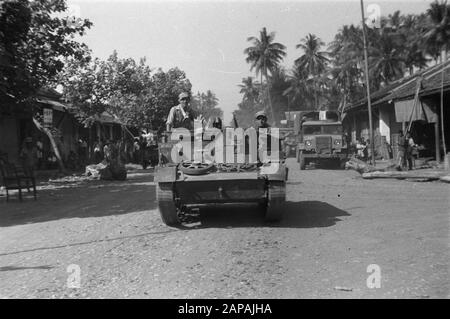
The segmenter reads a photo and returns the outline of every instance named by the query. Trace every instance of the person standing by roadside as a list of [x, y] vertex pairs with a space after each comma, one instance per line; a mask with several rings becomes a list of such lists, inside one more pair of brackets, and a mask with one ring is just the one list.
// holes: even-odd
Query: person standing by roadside
[[86, 165], [87, 151], [88, 146], [86, 141], [84, 139], [80, 138], [78, 142], [78, 156], [79, 162], [78, 164], [82, 167]]
[[415, 166], [415, 158], [414, 158], [417, 154], [417, 145], [414, 141], [412, 137], [410, 132], [407, 132], [405, 137], [406, 139], [406, 157], [408, 165], [408, 169], [411, 170], [416, 167]]
[[102, 159], [101, 143], [97, 142], [94, 147], [94, 160], [95, 164], [101, 163]]
[[362, 160], [366, 160], [366, 155], [367, 151], [366, 150], [366, 144], [364, 140], [364, 137], [361, 137], [360, 140], [358, 138], [356, 141], [357, 159], [358, 158]]
[[40, 138], [39, 136], [36, 143], [36, 147], [37, 151], [36, 153], [37, 157], [37, 169], [42, 169], [43, 165], [43, 144], [41, 136]]
[[139, 137], [135, 137], [134, 139], [133, 148], [133, 160], [134, 164], [136, 164], [140, 163], [140, 152], [141, 146], [140, 142]]
[[32, 175], [36, 167], [37, 157], [37, 149], [35, 145], [33, 145], [33, 141], [31, 137], [27, 137], [24, 141], [22, 149], [20, 153], [20, 158], [24, 169], [26, 173]]
[[112, 160], [112, 144], [110, 140], [108, 140], [105, 144], [103, 148], [103, 152], [105, 161], [108, 163], [110, 163]]
[[397, 169], [402, 171], [405, 166], [405, 155], [407, 143], [407, 140], [402, 130], [399, 130], [399, 137], [397, 145], [398, 145], [397, 160]]

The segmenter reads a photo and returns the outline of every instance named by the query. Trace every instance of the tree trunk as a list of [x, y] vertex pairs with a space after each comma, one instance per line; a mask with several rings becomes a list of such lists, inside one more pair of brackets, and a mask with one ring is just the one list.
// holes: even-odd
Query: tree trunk
[[53, 151], [55, 155], [56, 156], [60, 171], [64, 171], [65, 169], [62, 159], [60, 154], [55, 140], [50, 130], [42, 126], [37, 119], [33, 117], [33, 121], [38, 130], [46, 134], [50, 141]]
[[314, 95], [315, 105], [315, 109], [316, 111], [320, 110], [318, 108], [317, 91], [317, 87], [316, 78], [314, 75]]
[[269, 104], [269, 106], [273, 123], [271, 124], [275, 125], [276, 121], [274, 112], [271, 99], [270, 88], [269, 78], [268, 77], [267, 70], [265, 67], [264, 73], [265, 79], [266, 77], [267, 87], [267, 96]]

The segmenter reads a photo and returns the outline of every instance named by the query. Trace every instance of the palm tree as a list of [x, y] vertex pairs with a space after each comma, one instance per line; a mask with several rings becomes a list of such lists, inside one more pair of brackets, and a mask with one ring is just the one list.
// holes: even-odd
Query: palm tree
[[290, 86], [288, 77], [284, 68], [282, 67], [278, 67], [272, 72], [271, 81], [271, 86], [270, 90], [272, 98], [272, 103], [275, 113], [282, 117], [281, 114], [285, 114], [283, 112], [287, 110], [287, 107], [289, 103], [288, 97], [282, 93]]
[[331, 58], [331, 68], [329, 72], [332, 79], [332, 86], [335, 86], [342, 92], [343, 98], [347, 98], [347, 101], [353, 101], [359, 97], [358, 94], [361, 88], [359, 84], [362, 80], [363, 73], [360, 67], [363, 47], [363, 42], [361, 36], [361, 30], [352, 25], [344, 25], [335, 36], [334, 41], [331, 42], [328, 48]]
[[447, 0], [440, 2], [436, 1], [432, 3], [427, 11], [428, 18], [427, 28], [428, 30], [425, 34], [426, 43], [432, 46], [435, 45], [439, 49], [439, 53], [441, 57], [441, 63], [442, 61], [442, 51], [444, 54], [445, 61], [447, 53], [450, 49], [450, 5], [447, 4]]
[[369, 49], [369, 73], [375, 90], [379, 89], [382, 83], [387, 84], [403, 76], [405, 68], [405, 65], [403, 57], [404, 45], [396, 34], [387, 28], [382, 28], [381, 35], [377, 32], [372, 35], [372, 44]]
[[289, 74], [289, 87], [283, 93], [283, 95], [288, 95], [291, 103], [297, 105], [302, 109], [311, 109], [314, 105], [314, 92], [312, 84], [310, 80], [306, 80], [308, 76], [304, 69], [294, 67], [290, 76]]
[[[321, 47], [325, 44], [321, 39], [316, 36], [312, 34], [308, 34], [304, 39], [301, 39], [301, 43], [296, 45], [296, 48], [300, 48], [305, 52], [302, 56], [295, 60], [295, 63], [297, 67], [307, 70], [309, 76], [315, 79], [323, 73], [329, 60], [326, 56], [329, 53], [320, 51]], [[318, 109], [317, 100], [317, 88], [315, 84], [315, 108]]]
[[267, 96], [272, 117], [272, 120], [275, 121], [275, 116], [272, 105], [270, 93], [269, 71], [271, 73], [277, 66], [286, 54], [286, 47], [280, 43], [273, 42], [275, 35], [274, 31], [268, 34], [265, 27], [260, 32], [260, 37], [249, 37], [246, 41], [252, 42], [253, 46], [246, 48], [243, 53], [247, 55], [246, 62], [251, 64], [251, 72], [254, 68], [257, 75], [261, 75], [261, 85], [263, 82], [262, 80], [264, 76], [267, 83]]
[[405, 67], [409, 70], [409, 74], [412, 75], [415, 67], [421, 69], [426, 68], [429, 61], [425, 56], [426, 50], [426, 44], [421, 34], [424, 33], [424, 22], [426, 17], [424, 14], [416, 15], [409, 14], [409, 15], [402, 17], [402, 22], [401, 22], [399, 31], [402, 35], [402, 39], [405, 46], [404, 58]]
[[250, 77], [244, 78], [242, 80], [242, 84], [237, 85], [240, 87], [240, 93], [243, 94], [243, 100], [247, 100], [255, 102], [257, 100], [260, 93], [260, 84], [257, 82], [253, 81], [253, 77], [248, 76]]

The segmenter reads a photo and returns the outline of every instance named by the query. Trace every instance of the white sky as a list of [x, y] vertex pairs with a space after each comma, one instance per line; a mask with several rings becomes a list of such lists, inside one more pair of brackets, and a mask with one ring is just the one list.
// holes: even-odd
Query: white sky
[[[276, 32], [275, 41], [284, 44], [287, 48], [287, 56], [281, 64], [289, 70], [295, 59], [303, 53], [294, 46], [309, 33], [315, 34], [328, 44], [342, 25], [361, 22], [360, 0], [312, 1], [267, 1], [263, 0], [243, 1], [196, 1], [192, 0], [174, 1], [137, 0], [132, 1], [120, 0], [69, 0], [68, 2], [82, 18], [87, 18], [93, 22], [93, 26], [81, 40], [91, 48], [94, 56], [105, 59], [116, 49], [120, 57], [131, 57], [138, 59], [145, 56], [150, 67], [155, 68], [161, 67], [164, 71], [176, 66], [185, 71], [193, 86], [193, 94], [198, 91], [205, 92], [209, 89], [215, 93], [219, 100], [219, 105], [224, 111], [226, 124], [231, 120], [231, 114], [241, 100], [238, 86], [243, 78], [254, 74], [249, 71], [250, 65], [245, 62], [244, 49], [251, 45], [246, 39], [250, 36], [258, 36], [260, 30], [265, 26], [269, 32]], [[364, 1], [365, 7], [372, 3], [378, 4], [381, 10], [381, 14], [386, 16], [399, 9], [403, 14], [424, 12], [432, 1], [417, 0], [413, 1]]]

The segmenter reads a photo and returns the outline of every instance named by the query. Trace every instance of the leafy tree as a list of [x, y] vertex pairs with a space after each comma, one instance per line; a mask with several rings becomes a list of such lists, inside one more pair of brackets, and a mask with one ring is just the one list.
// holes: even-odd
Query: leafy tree
[[162, 131], [165, 127], [165, 120], [171, 107], [178, 104], [178, 96], [182, 91], [190, 92], [191, 85], [184, 72], [175, 67], [166, 72], [159, 69], [155, 72], [147, 65], [144, 58], [137, 62], [130, 58], [120, 59], [115, 51], [106, 61], [95, 59], [86, 63], [81, 63], [72, 60], [67, 62], [67, 68], [59, 75], [59, 83], [63, 83], [65, 99], [76, 108], [76, 116], [88, 127], [105, 111], [117, 116], [122, 123], [142, 129], [151, 129]]
[[192, 108], [197, 112], [195, 113], [201, 114], [206, 121], [215, 117], [223, 118], [223, 111], [218, 107], [219, 101], [215, 94], [209, 90], [207, 90], [206, 94], [198, 92], [197, 95], [193, 96], [191, 103]]
[[75, 110], [75, 114], [79, 121], [87, 127], [91, 126], [95, 119], [106, 110], [108, 97], [108, 88], [106, 85], [106, 76], [104, 63], [100, 59], [95, 59], [87, 61], [80, 61], [72, 59], [65, 61], [65, 66], [64, 71], [59, 73], [57, 77], [57, 83], [62, 84], [63, 88], [63, 98], [72, 105]]
[[2, 76], [0, 80], [0, 100], [17, 103], [28, 101], [36, 93], [38, 89], [47, 85], [52, 82], [56, 74], [62, 70], [64, 66], [62, 59], [68, 57], [79, 59], [85, 58], [86, 46], [74, 40], [74, 35], [83, 35], [92, 24], [89, 20], [84, 20], [77, 24], [68, 23], [67, 19], [55, 17], [55, 13], [63, 13], [67, 8], [65, 0], [37, 0], [33, 1], [21, 0], [10, 0], [0, 2], [0, 54], [4, 62], [0, 64], [0, 72]]
[[170, 109], [173, 106], [179, 104], [178, 99], [178, 95], [182, 92], [191, 92], [192, 85], [186, 77], [185, 72], [177, 68], [173, 68], [165, 72], [160, 68], [152, 77], [153, 89], [153, 94], [150, 105], [151, 110], [147, 115], [153, 129], [161, 131], [165, 130], [165, 122]]
[[273, 70], [271, 78], [271, 84], [270, 90], [272, 98], [273, 108], [275, 112], [276, 116], [276, 122], [284, 118], [284, 112], [288, 110], [288, 103], [290, 102], [287, 95], [283, 94], [290, 86], [289, 79], [284, 68], [278, 67]]
[[242, 84], [237, 85], [240, 87], [240, 93], [243, 94], [243, 100], [248, 100], [253, 101], [253, 102], [257, 100], [259, 96], [261, 91], [260, 86], [261, 84], [257, 82], [253, 81], [253, 77], [248, 76], [250, 77], [244, 78], [242, 80]]
[[[242, 78], [242, 84], [237, 85], [240, 87], [240, 92], [243, 96], [242, 101], [238, 105], [238, 109], [233, 112], [233, 116], [236, 120], [239, 126], [246, 128], [254, 125], [254, 119], [255, 113], [264, 109], [261, 97], [262, 91], [260, 88], [260, 83], [253, 81], [253, 77]], [[233, 125], [234, 123], [230, 124]]]
[[60, 169], [65, 169], [59, 153], [57, 143], [51, 131], [43, 126], [34, 106], [33, 100], [39, 88], [51, 85], [56, 75], [64, 68], [63, 58], [71, 58], [81, 60], [85, 58], [86, 46], [73, 39], [76, 34], [82, 36], [92, 24], [89, 20], [83, 20], [78, 23], [70, 23], [67, 18], [58, 18], [56, 14], [62, 14], [67, 8], [65, 0], [37, 0], [33, 1], [21, 0], [9, 0], [0, 2], [0, 75], [0, 107], [22, 107], [33, 114], [33, 121], [38, 129], [44, 132], [48, 137], [58, 160]]

